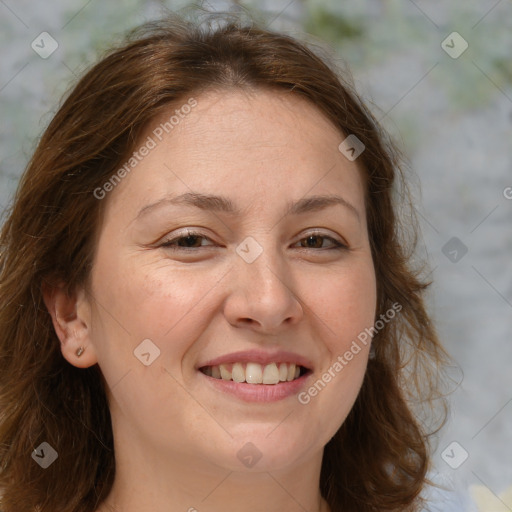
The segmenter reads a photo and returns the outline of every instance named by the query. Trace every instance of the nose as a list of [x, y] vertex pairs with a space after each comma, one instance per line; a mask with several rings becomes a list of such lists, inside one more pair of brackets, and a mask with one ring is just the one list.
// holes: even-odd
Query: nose
[[234, 326], [253, 329], [260, 333], [277, 334], [285, 327], [298, 324], [303, 317], [303, 308], [300, 300], [294, 292], [295, 287], [290, 270], [278, 255], [269, 250], [265, 250], [253, 263], [248, 263], [236, 255], [235, 265], [230, 276], [230, 291], [224, 305], [224, 314], [229, 323]]

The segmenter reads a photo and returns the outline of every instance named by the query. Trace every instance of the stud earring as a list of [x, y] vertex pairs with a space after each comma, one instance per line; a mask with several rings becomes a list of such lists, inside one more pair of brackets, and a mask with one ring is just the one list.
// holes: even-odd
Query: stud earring
[[81, 346], [77, 349], [76, 353], [77, 357], [80, 357], [83, 353], [85, 350], [83, 346]]

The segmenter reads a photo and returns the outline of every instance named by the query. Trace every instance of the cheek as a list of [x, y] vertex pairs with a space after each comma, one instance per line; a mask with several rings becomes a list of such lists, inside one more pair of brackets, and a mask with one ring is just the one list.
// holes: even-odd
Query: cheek
[[[224, 274], [214, 270], [198, 274], [189, 269], [177, 269], [168, 265], [152, 266], [137, 265], [121, 267], [107, 264], [104, 259], [103, 265], [97, 267], [93, 280], [93, 288], [97, 305], [93, 325], [93, 340], [98, 348], [99, 365], [108, 383], [112, 398], [111, 407], [119, 408], [125, 414], [133, 417], [141, 429], [148, 416], [154, 416], [157, 410], [159, 420], [165, 424], [177, 424], [177, 417], [183, 417], [183, 432], [192, 427], [187, 423], [195, 413], [190, 412], [191, 402], [190, 397], [182, 388], [181, 366], [184, 356], [208, 324], [212, 305], [207, 299], [208, 293]], [[145, 366], [134, 354], [143, 341], [149, 339], [159, 350], [155, 363]], [[146, 345], [150, 353], [152, 359], [154, 347]], [[184, 409], [190, 411], [183, 416]]]
[[[318, 275], [310, 282], [304, 281], [304, 289], [303, 296], [306, 304], [310, 307], [326, 335], [324, 342], [334, 356], [344, 352], [353, 340], [363, 331], [373, 325], [376, 311], [376, 286], [374, 270], [372, 262], [365, 259], [356, 265], [348, 265], [344, 268], [337, 269], [335, 273], [325, 275], [319, 282]], [[311, 286], [314, 282], [316, 286]]]
[[154, 267], [139, 265], [127, 265], [123, 268], [117, 268], [107, 273], [103, 269], [99, 269], [96, 275], [95, 289], [97, 290], [98, 302], [109, 307], [103, 309], [102, 315], [115, 331], [123, 330], [125, 338], [128, 332], [133, 340], [148, 338], [163, 339], [166, 334], [171, 337], [171, 332], [189, 315], [200, 309], [203, 297], [218, 279], [217, 272], [204, 273], [199, 277], [190, 270], [162, 266]]
[[97, 330], [94, 334], [95, 339], [105, 340], [111, 354], [115, 349], [116, 355], [122, 353], [126, 354], [126, 358], [133, 357], [133, 351], [144, 339], [150, 339], [159, 349], [163, 357], [161, 361], [178, 361], [188, 348], [195, 335], [200, 332], [208, 318], [207, 310], [211, 305], [208, 300], [208, 295], [222, 277], [223, 273], [216, 269], [198, 273], [186, 268], [179, 269], [164, 262], [156, 266], [142, 265], [134, 259], [131, 266], [129, 259], [123, 267], [111, 265], [105, 258], [101, 267], [97, 267], [93, 280], [93, 287], [97, 301], [97, 321], [93, 323]]
[[309, 289], [314, 291], [306, 295], [313, 317], [317, 318], [314, 331], [315, 337], [324, 349], [323, 363], [302, 393], [298, 394], [298, 401], [303, 407], [311, 432], [315, 433], [315, 439], [327, 443], [340, 427], [348, 415], [357, 397], [365, 374], [370, 344], [361, 343], [357, 338], [365, 329], [373, 326], [376, 308], [376, 285], [373, 264], [368, 258], [342, 268], [338, 268], [331, 276], [326, 276], [319, 281], [317, 287]]

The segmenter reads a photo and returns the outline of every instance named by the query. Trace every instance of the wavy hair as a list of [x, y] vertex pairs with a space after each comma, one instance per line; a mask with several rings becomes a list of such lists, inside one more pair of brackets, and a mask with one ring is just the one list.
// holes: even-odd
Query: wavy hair
[[[287, 91], [311, 102], [343, 135], [355, 134], [366, 146], [358, 160], [364, 180], [368, 230], [377, 282], [377, 319], [396, 303], [402, 306], [400, 313], [373, 336], [374, 357], [370, 359], [359, 395], [345, 422], [325, 447], [320, 478], [321, 492], [334, 512], [419, 511], [430, 459], [429, 437], [436, 429], [427, 423], [439, 395], [438, 369], [448, 360], [425, 308], [423, 294], [428, 284], [411, 264], [418, 229], [413, 215], [403, 221], [397, 211], [397, 201], [410, 202], [398, 152], [356, 92], [346, 71], [341, 72], [318, 50], [285, 34], [273, 32], [250, 20], [214, 15], [200, 22], [172, 14], [161, 21], [147, 24], [130, 33], [122, 44], [105, 55], [74, 86], [47, 127], [23, 175], [0, 235], [0, 486], [0, 509], [4, 512], [92, 512], [107, 498], [116, 475], [112, 427], [103, 377], [98, 364], [83, 370], [66, 363], [42, 296], [43, 282], [62, 279], [70, 289], [87, 284], [93, 262], [95, 243], [105, 201], [96, 200], [94, 191], [108, 180], [137, 145], [141, 133], [150, 121], [174, 104], [206, 90], [244, 88]], [[43, 471], [30, 457], [43, 440], [58, 449], [59, 461]]]

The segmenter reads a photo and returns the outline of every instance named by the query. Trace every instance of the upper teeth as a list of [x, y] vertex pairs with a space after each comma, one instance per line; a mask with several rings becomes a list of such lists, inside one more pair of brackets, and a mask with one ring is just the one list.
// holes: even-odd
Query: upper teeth
[[232, 380], [236, 382], [245, 382], [253, 384], [275, 384], [286, 381], [291, 381], [299, 377], [300, 373], [300, 366], [293, 363], [272, 363], [265, 365], [250, 362], [246, 363], [222, 364], [214, 366], [208, 366], [202, 369], [203, 373], [214, 378], [225, 380]]

